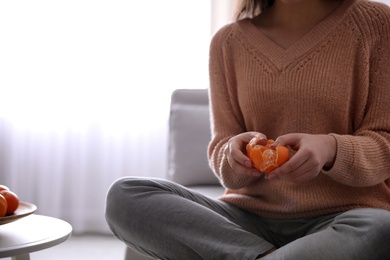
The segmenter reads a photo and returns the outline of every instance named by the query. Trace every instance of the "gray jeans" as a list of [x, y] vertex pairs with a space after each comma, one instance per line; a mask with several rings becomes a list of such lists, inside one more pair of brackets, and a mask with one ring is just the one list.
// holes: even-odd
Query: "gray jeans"
[[390, 259], [390, 211], [379, 209], [363, 208], [340, 213], [313, 218], [282, 220], [265, 219], [218, 200], [211, 199], [167, 180], [132, 177], [127, 177], [118, 180], [112, 185], [107, 195], [106, 214], [106, 219], [110, 228], [116, 236], [130, 247], [145, 254], [161, 259], [211, 259], [221, 260], [236, 259], [252, 259], [274, 247], [278, 249], [262, 259], [284, 259], [303, 260], [307, 259], [346, 260], [357, 260], [362, 259], [377, 260]]

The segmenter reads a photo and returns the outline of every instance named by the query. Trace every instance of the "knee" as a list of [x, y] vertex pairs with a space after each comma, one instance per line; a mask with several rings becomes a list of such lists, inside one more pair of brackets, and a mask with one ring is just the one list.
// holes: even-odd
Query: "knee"
[[133, 240], [135, 235], [141, 233], [138, 223], [146, 217], [143, 203], [144, 198], [147, 194], [148, 187], [152, 181], [145, 178], [135, 177], [125, 177], [119, 179], [112, 183], [112, 184], [108, 190], [106, 197], [105, 214], [105, 219], [109, 228], [116, 237], [124, 242], [128, 245], [132, 245], [129, 241]]
[[111, 185], [107, 193], [106, 198], [106, 217], [109, 219], [124, 214], [125, 211], [127, 215], [128, 214], [135, 213], [134, 209], [138, 209], [137, 212], [142, 209], [145, 202], [151, 198], [153, 194], [159, 194], [162, 190], [167, 189], [168, 185], [168, 181], [162, 179], [156, 178], [147, 178], [130, 176], [128, 177], [124, 177], [117, 180]]
[[140, 199], [136, 199], [145, 190], [143, 187], [147, 186], [148, 180], [143, 178], [135, 177], [125, 177], [117, 180], [111, 185], [106, 195], [105, 216], [107, 222], [110, 227], [124, 221], [127, 218], [131, 217], [132, 212], [136, 209], [139, 203]]
[[123, 208], [122, 201], [123, 203], [124, 186], [126, 186], [130, 179], [126, 178], [122, 178], [117, 180], [110, 186], [106, 195], [105, 216], [107, 221], [110, 227], [114, 219]]
[[371, 252], [371, 256], [377, 255], [379, 256], [370, 259], [383, 259], [382, 256], [390, 254], [390, 247], [387, 245], [390, 241], [390, 211], [381, 209], [363, 209], [358, 211], [360, 216], [361, 222], [356, 222], [353, 228], [363, 231], [358, 234], [361, 240], [364, 240], [364, 244], [363, 248], [369, 252]]
[[351, 226], [360, 230], [366, 235], [372, 234], [373, 240], [376, 237], [390, 236], [390, 211], [382, 209], [365, 208], [363, 209], [352, 210], [349, 212], [353, 215], [349, 216], [347, 215], [346, 221], [351, 221]]
[[[373, 233], [372, 238], [372, 239], [375, 244], [375, 240], [376, 242], [384, 244], [384, 243], [388, 244], [390, 241], [390, 211], [378, 209], [376, 210], [372, 210], [371, 219], [370, 231]], [[390, 247], [385, 246], [389, 248], [389, 254], [390, 252]]]
[[125, 197], [128, 197], [130, 193], [131, 194], [133, 189], [130, 187], [134, 187], [136, 185], [136, 181], [134, 184], [134, 178], [132, 177], [125, 177], [117, 180], [111, 185], [107, 193], [106, 200], [106, 209], [108, 210], [119, 205], [121, 201], [123, 201]]
[[357, 209], [348, 211], [339, 215], [335, 220], [331, 226], [336, 233], [334, 233], [344, 237], [344, 248], [351, 248], [354, 250], [350, 250], [350, 254], [354, 256], [354, 259], [387, 259], [383, 256], [388, 256], [390, 253], [390, 249], [388, 246], [390, 239], [390, 211], [380, 209], [364, 208], [362, 209]]

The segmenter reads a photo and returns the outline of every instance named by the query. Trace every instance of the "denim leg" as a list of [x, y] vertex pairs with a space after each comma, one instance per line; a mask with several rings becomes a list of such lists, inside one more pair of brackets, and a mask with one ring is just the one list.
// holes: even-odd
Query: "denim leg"
[[328, 218], [324, 223], [320, 222], [309, 230], [306, 235], [283, 246], [271, 254], [263, 258], [266, 260], [280, 259], [289, 260], [310, 260], [314, 259], [319, 260], [323, 259], [326, 260], [379, 260], [390, 259], [390, 211], [379, 209], [364, 208], [351, 210], [337, 215], [331, 222]]
[[151, 179], [132, 177], [127, 177], [118, 180], [112, 185], [107, 195], [106, 216], [107, 223], [115, 235], [129, 246], [141, 252], [156, 258], [165, 259], [254, 259], [258, 255], [269, 250], [274, 246], [261, 237], [263, 233], [267, 236], [261, 224], [255, 216], [221, 201], [212, 199], [163, 179]]

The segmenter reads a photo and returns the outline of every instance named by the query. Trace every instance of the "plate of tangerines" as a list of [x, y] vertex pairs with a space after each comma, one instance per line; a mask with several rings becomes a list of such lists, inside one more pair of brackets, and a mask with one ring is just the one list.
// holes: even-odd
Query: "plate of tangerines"
[[4, 185], [0, 185], [0, 225], [6, 224], [20, 219], [29, 215], [35, 212], [37, 208], [34, 204], [26, 202], [19, 201], [19, 199], [15, 192], [11, 191], [8, 187]]

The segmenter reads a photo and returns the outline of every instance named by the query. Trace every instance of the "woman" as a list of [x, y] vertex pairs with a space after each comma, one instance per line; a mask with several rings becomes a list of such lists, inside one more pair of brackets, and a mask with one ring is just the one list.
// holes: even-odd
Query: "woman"
[[[152, 179], [126, 178], [117, 181], [108, 192], [106, 219], [116, 236], [132, 247], [149, 255], [165, 259], [384, 259], [390, 256], [390, 122], [390, 49], [388, 45], [390, 38], [390, 8], [382, 4], [361, 0], [286, 0], [264, 1], [248, 0], [241, 3], [238, 21], [222, 28], [213, 38], [210, 50], [210, 98], [212, 117], [212, 139], [209, 146], [210, 165], [226, 189], [225, 195], [217, 200], [211, 200], [170, 182]], [[254, 169], [245, 152], [245, 145], [255, 136], [262, 138], [260, 142], [275, 138], [275, 145], [285, 145], [295, 153], [285, 164], [266, 175]]]

